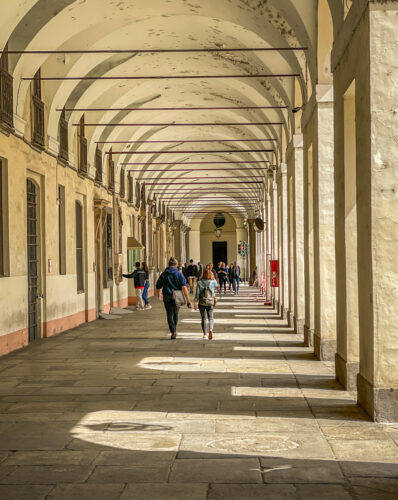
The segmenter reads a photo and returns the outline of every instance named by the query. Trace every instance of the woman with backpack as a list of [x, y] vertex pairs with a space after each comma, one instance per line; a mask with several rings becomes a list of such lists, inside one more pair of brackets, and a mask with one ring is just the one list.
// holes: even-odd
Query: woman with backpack
[[197, 283], [194, 307], [196, 311], [199, 304], [199, 309], [201, 316], [202, 324], [203, 338], [206, 338], [207, 332], [207, 319], [209, 324], [209, 329], [208, 338], [210, 341], [213, 337], [214, 320], [215, 290], [217, 286], [217, 282], [214, 278], [212, 271], [206, 267], [201, 278]]

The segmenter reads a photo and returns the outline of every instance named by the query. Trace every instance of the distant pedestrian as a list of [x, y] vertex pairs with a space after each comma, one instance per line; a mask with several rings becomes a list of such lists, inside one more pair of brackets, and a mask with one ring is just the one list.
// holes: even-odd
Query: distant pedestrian
[[215, 291], [217, 284], [213, 274], [210, 269], [206, 268], [204, 271], [203, 276], [197, 283], [194, 306], [196, 311], [199, 304], [199, 309], [201, 316], [201, 321], [203, 336], [205, 339], [207, 335], [207, 321], [209, 325], [208, 339], [210, 340], [213, 338], [214, 324]]
[[228, 280], [228, 269], [225, 264], [226, 263], [220, 262], [218, 266], [218, 276], [220, 292], [221, 294], [224, 287], [224, 294], [226, 294], [226, 284]]
[[123, 274], [123, 276], [129, 279], [134, 279], [134, 285], [136, 293], [137, 300], [137, 304], [136, 309], [139, 310], [144, 310], [144, 306], [143, 293], [145, 286], [145, 282], [147, 278], [147, 274], [141, 267], [140, 262], [135, 262], [135, 269], [133, 273]]
[[217, 273], [215, 269], [214, 268], [212, 263], [211, 263], [206, 266], [206, 269], [210, 269], [210, 271], [211, 271], [213, 275], [215, 280], [217, 281], [218, 279]]
[[202, 276], [203, 275], [204, 267], [200, 262], [199, 260], [197, 265], [198, 269], [197, 278], [199, 280]]
[[186, 303], [189, 308], [191, 308], [191, 304], [187, 287], [187, 282], [181, 271], [178, 270], [177, 265], [177, 260], [172, 257], [169, 261], [168, 266], [164, 272], [160, 276], [156, 283], [156, 292], [160, 299], [160, 292], [162, 291], [164, 305], [166, 310], [168, 324], [172, 340], [176, 339], [177, 333], [178, 318], [179, 308]]
[[146, 279], [142, 296], [143, 299], [145, 304], [144, 309], [148, 310], [152, 308], [153, 307], [149, 304], [148, 295], [148, 291], [150, 286], [149, 275], [149, 269], [146, 262], [142, 262], [142, 270], [143, 268], [146, 274]]
[[231, 291], [232, 283], [231, 271], [233, 266], [233, 264], [232, 262], [229, 266], [228, 271], [229, 288], [229, 291]]
[[190, 293], [194, 293], [194, 289], [196, 280], [197, 278], [198, 268], [194, 263], [193, 259], [191, 259], [189, 265], [187, 266], [186, 275], [187, 277], [190, 290]]
[[232, 285], [234, 293], [237, 295], [239, 294], [239, 288], [241, 277], [240, 278], [241, 269], [240, 271], [240, 266], [238, 266], [236, 261], [235, 261], [230, 271], [230, 275], [232, 280]]
[[252, 275], [252, 285], [253, 287], [258, 286], [258, 277], [259, 279], [258, 272], [258, 268], [259, 267], [255, 266]]

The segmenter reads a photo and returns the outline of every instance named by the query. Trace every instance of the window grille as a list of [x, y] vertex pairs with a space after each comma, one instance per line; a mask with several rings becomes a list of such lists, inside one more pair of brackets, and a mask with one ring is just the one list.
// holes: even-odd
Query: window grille
[[77, 289], [78, 292], [84, 292], [84, 277], [83, 273], [84, 269], [83, 262], [83, 209], [82, 204], [78, 201], [75, 202], [76, 226], [76, 267]]
[[59, 237], [59, 274], [66, 274], [66, 242], [65, 219], [65, 187], [59, 184], [58, 189], [58, 215]]

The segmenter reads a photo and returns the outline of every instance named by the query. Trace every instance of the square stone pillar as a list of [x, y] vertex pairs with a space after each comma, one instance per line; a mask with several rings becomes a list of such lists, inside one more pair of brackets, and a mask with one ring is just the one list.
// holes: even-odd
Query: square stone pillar
[[303, 138], [302, 134], [294, 134], [292, 143], [289, 147], [288, 156], [289, 200], [289, 219], [290, 233], [289, 254], [292, 271], [290, 279], [291, 293], [291, 302], [293, 309], [293, 322], [297, 333], [304, 333], [305, 301], [305, 297], [304, 254], [304, 167], [303, 144]]
[[272, 253], [272, 220], [271, 201], [271, 197], [268, 191], [266, 197], [266, 202], [267, 206], [266, 211], [266, 296], [268, 300], [271, 300], [271, 288], [270, 277], [271, 279], [270, 270], [270, 261]]
[[183, 221], [181, 220], [175, 220], [173, 224], [174, 246], [174, 256], [179, 262], [184, 257], [183, 252], [183, 248], [182, 231]]
[[[398, 170], [397, 163], [398, 153], [396, 109], [397, 101], [398, 69], [397, 65], [398, 27], [397, 2], [380, 2], [369, 3], [369, 10], [370, 100], [370, 157], [366, 165], [358, 165], [357, 187], [358, 211], [358, 253], [359, 299], [360, 363], [358, 379], [358, 401], [376, 421], [398, 422], [398, 194]], [[363, 138], [358, 138], [359, 148]]]
[[[272, 260], [279, 260], [279, 247], [278, 242], [279, 238], [278, 229], [278, 197], [277, 184], [274, 180], [272, 183]], [[274, 305], [279, 312], [279, 288], [273, 288], [273, 295]]]
[[314, 162], [313, 174], [314, 196], [314, 260], [315, 264], [314, 275], [314, 346], [316, 358], [323, 360], [333, 360], [336, 352], [336, 276], [335, 253], [335, 206], [334, 173], [334, 132], [333, 85], [323, 84], [316, 87], [317, 104], [316, 108], [317, 138], [317, 158]]
[[280, 249], [279, 253], [280, 267], [280, 290], [281, 312], [284, 319], [288, 319], [291, 311], [289, 289], [289, 267], [288, 244], [288, 200], [287, 177], [287, 165], [282, 162], [278, 176], [278, 184], [279, 196], [281, 201], [279, 219], [280, 223], [279, 227], [280, 237]]
[[[340, 128], [345, 117], [344, 111], [350, 112], [354, 119], [355, 167], [355, 180], [356, 194], [350, 214], [345, 214], [346, 221], [353, 212], [356, 217], [357, 237], [357, 290], [356, 301], [358, 313], [359, 349], [359, 373], [357, 377], [358, 403], [377, 421], [398, 422], [398, 187], [398, 170], [396, 162], [398, 155], [396, 103], [398, 75], [397, 65], [398, 27], [397, 2], [381, 0], [364, 1], [354, 3], [346, 20], [356, 24], [350, 27], [351, 36], [347, 38], [343, 25], [342, 34], [335, 44], [332, 54], [335, 94], [335, 119], [336, 197], [336, 239], [337, 293], [347, 293], [346, 303], [351, 295], [344, 282], [347, 272], [344, 268], [344, 247], [347, 254], [348, 245], [344, 245], [340, 219], [344, 212], [344, 172], [340, 169], [345, 160], [340, 152], [344, 139]], [[338, 354], [340, 350], [340, 323], [349, 325], [349, 315], [344, 312], [344, 302], [338, 309]], [[347, 95], [353, 100], [347, 105]], [[352, 86], [355, 91], [348, 95]], [[348, 330], [345, 340], [350, 338]], [[344, 368], [344, 358], [340, 364]]]
[[248, 258], [249, 268], [249, 274], [248, 281], [251, 286], [253, 283], [253, 272], [256, 265], [257, 251], [257, 245], [256, 247], [257, 237], [254, 228], [254, 219], [247, 219], [248, 230], [249, 244], [249, 254]]

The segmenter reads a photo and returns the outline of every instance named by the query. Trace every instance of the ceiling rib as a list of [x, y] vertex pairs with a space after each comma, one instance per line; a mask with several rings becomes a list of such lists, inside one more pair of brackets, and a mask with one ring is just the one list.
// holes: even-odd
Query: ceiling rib
[[289, 106], [221, 106], [219, 107], [145, 107], [137, 107], [115, 108], [57, 108], [57, 111], [64, 112], [94, 112], [117, 111], [197, 111], [224, 110], [245, 110], [268, 109], [287, 109]]
[[211, 47], [207, 48], [175, 49], [114, 49], [70, 50], [9, 50], [1, 51], [0, 54], [25, 55], [68, 54], [137, 54], [172, 53], [191, 53], [200, 52], [204, 53], [209, 52], [249, 52], [294, 51], [305, 51], [309, 48], [305, 46], [299, 47], [244, 47], [224, 48]]
[[[235, 74], [221, 75], [223, 74], [215, 75], [145, 75], [141, 76], [137, 75], [133, 76], [68, 76], [70, 77], [55, 76], [41, 77], [41, 81], [92, 81], [103, 80], [107, 81], [130, 80], [149, 80], [172, 79], [218, 79], [241, 78], [274, 78], [295, 77], [299, 77], [300, 75], [295, 73], [287, 74], [264, 74], [260, 73], [258, 74]], [[35, 80], [35, 77], [22, 77], [21, 81], [31, 81]]]
[[246, 153], [255, 153], [276, 152], [272, 149], [246, 149], [248, 150], [240, 149], [236, 149], [232, 150], [171, 150], [163, 151], [159, 150], [155, 151], [108, 151], [104, 153], [109, 155], [116, 154], [163, 154], [206, 154], [221, 153], [225, 154]]

